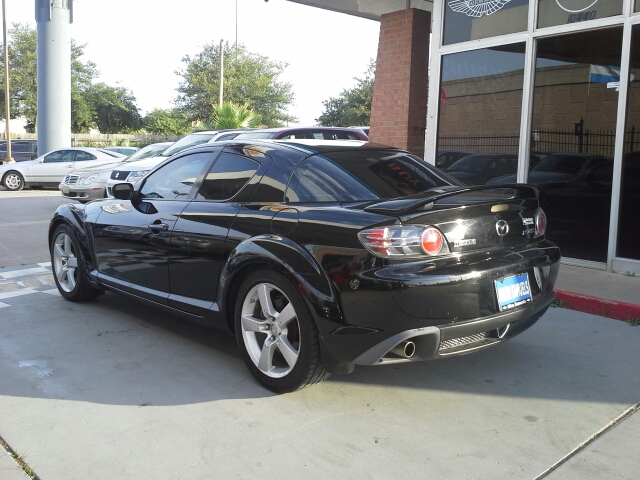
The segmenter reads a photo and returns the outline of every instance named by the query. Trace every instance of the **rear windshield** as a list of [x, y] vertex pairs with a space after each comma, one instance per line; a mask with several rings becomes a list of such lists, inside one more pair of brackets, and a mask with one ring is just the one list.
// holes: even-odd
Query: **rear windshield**
[[308, 157], [295, 170], [290, 180], [286, 195], [289, 202], [340, 202], [363, 201], [397, 198], [420, 193], [431, 188], [458, 184], [458, 182], [431, 167], [422, 159], [402, 152], [380, 151], [364, 151], [336, 152]]

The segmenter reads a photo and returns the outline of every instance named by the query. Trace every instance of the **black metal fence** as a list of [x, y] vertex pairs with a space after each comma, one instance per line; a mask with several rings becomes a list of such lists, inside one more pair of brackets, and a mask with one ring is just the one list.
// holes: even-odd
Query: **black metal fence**
[[[585, 130], [584, 123], [575, 123], [575, 130], [533, 130], [531, 141], [531, 153], [549, 154], [556, 152], [564, 152], [598, 154], [613, 157], [615, 145], [615, 130]], [[438, 138], [438, 149], [466, 150], [482, 153], [518, 154], [519, 135], [495, 135], [491, 136], [473, 135], [445, 135]], [[636, 130], [634, 126], [625, 132], [625, 152], [640, 150], [640, 130]]]

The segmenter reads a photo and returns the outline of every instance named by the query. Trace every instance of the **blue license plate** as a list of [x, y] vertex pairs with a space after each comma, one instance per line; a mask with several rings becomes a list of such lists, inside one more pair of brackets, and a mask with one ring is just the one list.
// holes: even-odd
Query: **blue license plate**
[[530, 285], [527, 272], [494, 281], [500, 311], [508, 310], [532, 301]]

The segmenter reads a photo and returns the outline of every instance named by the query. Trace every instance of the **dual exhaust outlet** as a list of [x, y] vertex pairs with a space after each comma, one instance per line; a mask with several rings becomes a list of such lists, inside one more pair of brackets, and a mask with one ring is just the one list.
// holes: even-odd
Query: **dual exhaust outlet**
[[415, 343], [412, 341], [404, 341], [392, 348], [390, 352], [401, 357], [406, 358], [411, 358], [414, 356], [416, 349]]

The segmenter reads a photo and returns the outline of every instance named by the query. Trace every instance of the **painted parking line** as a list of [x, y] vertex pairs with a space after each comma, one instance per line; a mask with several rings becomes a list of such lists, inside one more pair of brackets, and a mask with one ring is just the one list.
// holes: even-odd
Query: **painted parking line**
[[44, 293], [50, 295], [60, 295], [54, 281], [50, 262], [46, 262], [26, 266], [0, 269], [0, 308], [4, 308], [12, 306], [11, 300], [19, 298], [22, 302], [22, 297], [39, 293]]
[[47, 274], [51, 273], [51, 270], [44, 267], [38, 266], [38, 267], [16, 270], [5, 272], [0, 273], [0, 279], [4, 279], [6, 280], [26, 276], [30, 276], [38, 274], [38, 275], [43, 274]]

